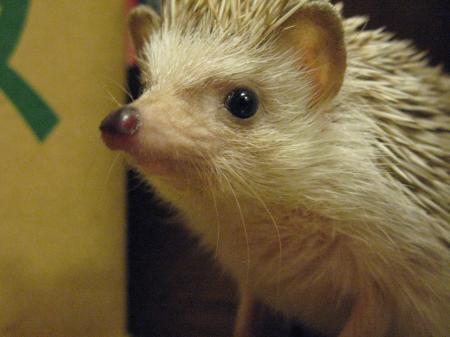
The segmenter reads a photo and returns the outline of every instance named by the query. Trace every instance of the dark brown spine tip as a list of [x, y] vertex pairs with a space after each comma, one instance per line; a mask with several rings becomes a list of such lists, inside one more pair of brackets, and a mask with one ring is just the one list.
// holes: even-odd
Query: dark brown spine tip
[[119, 135], [130, 136], [135, 134], [139, 129], [141, 124], [139, 111], [135, 107], [125, 106], [113, 112], [106, 117], [102, 122], [100, 126], [100, 130], [104, 133], [112, 135]]

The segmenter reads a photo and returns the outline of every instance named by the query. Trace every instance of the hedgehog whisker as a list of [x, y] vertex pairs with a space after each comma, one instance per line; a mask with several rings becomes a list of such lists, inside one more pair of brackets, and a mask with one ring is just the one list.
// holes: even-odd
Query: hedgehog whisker
[[[108, 80], [117, 88], [121, 91], [131, 100], [133, 100], [134, 99], [129, 90], [122, 84], [115, 80], [108, 78], [105, 79]], [[115, 102], [119, 104], [120, 107], [123, 104], [119, 103], [118, 103], [117, 99], [113, 98]], [[108, 93], [110, 93], [108, 89]]]
[[[92, 156], [93, 157], [88, 166], [86, 172], [83, 189], [86, 191], [88, 184], [89, 176], [93, 173], [93, 169], [95, 165], [99, 162], [99, 157], [93, 153]], [[105, 88], [105, 91], [107, 95], [106, 97], [112, 100], [118, 107], [122, 106], [122, 105], [115, 97], [111, 92], [111, 91]], [[98, 135], [93, 133], [89, 133], [89, 137], [88, 142], [92, 144], [92, 145], [96, 144], [99, 140], [99, 139]], [[109, 167], [108, 172], [108, 176], [112, 174], [112, 169], [113, 168]], [[95, 148], [94, 146], [90, 146], [91, 149]], [[105, 188], [107, 184], [107, 181], [105, 181]], [[113, 81], [114, 85], [118, 83]], [[113, 159], [113, 164], [116, 159], [117, 158]]]
[[113, 158], [109, 168], [108, 168], [105, 180], [104, 179], [104, 184], [105, 190], [107, 190], [107, 186], [111, 177], [113, 170], [117, 163], [118, 163], [119, 159], [123, 158], [123, 157], [122, 153], [118, 152]]
[[119, 102], [119, 100], [110, 92], [112, 91], [106, 90], [107, 93], [109, 97], [117, 106], [117, 107], [121, 107], [123, 104]]
[[220, 243], [221, 228], [220, 223], [220, 217], [218, 209], [217, 200], [214, 191], [213, 187], [211, 186], [212, 182], [208, 178], [207, 181], [208, 186], [211, 196], [216, 216], [216, 228], [217, 234], [215, 252], [215, 256], [216, 260], [218, 258]]
[[276, 283], [276, 301], [278, 301], [280, 292], [280, 286], [281, 278], [280, 278], [282, 266], [283, 251], [280, 228], [278, 224], [275, 219], [275, 218], [265, 202], [261, 196], [253, 189], [249, 183], [238, 174], [236, 176], [245, 186], [262, 206], [265, 211], [269, 217], [272, 223], [275, 230], [278, 243], [278, 247], [279, 253], [277, 270]]
[[247, 269], [246, 274], [245, 281], [244, 285], [248, 286], [249, 282], [250, 266], [251, 262], [250, 257], [250, 248], [248, 231], [242, 209], [236, 193], [231, 183], [226, 175], [224, 173], [223, 177], [225, 180], [235, 201], [237, 210], [241, 220], [241, 225], [243, 230], [244, 238], [246, 243], [247, 265]]
[[134, 178], [139, 181], [136, 184], [136, 185], [128, 189], [127, 188], [127, 192], [132, 192], [142, 187], [143, 186], [148, 186], [148, 185], [147, 181], [146, 181], [144, 176], [138, 171], [133, 168], [134, 172], [138, 173], [138, 175]]

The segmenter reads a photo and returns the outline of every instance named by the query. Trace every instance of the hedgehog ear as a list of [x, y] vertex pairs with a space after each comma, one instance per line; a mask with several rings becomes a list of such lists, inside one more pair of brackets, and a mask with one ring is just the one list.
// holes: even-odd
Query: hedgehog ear
[[321, 1], [316, 1], [304, 6], [297, 10], [282, 26], [280, 41], [283, 48], [292, 49], [298, 53], [299, 58], [298, 62], [300, 67], [307, 70], [308, 74], [311, 74], [314, 87], [314, 97], [310, 103], [310, 107], [320, 105], [334, 98], [339, 91], [343, 82], [346, 66], [346, 54], [342, 24], [342, 20], [338, 12], [329, 3]]
[[138, 5], [132, 9], [128, 17], [128, 25], [135, 49], [138, 55], [140, 55], [145, 45], [149, 40], [151, 34], [155, 29], [159, 27], [161, 22], [160, 17], [150, 6], [144, 5]]

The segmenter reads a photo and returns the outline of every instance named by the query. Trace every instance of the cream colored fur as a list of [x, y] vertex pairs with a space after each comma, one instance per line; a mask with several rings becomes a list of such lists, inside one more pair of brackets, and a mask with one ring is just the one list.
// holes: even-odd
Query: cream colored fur
[[[343, 20], [348, 61], [347, 70], [340, 93], [330, 102], [309, 110], [308, 103], [315, 94], [308, 69], [300, 69], [295, 62], [298, 50], [279, 51], [276, 35], [283, 22], [258, 36], [261, 43], [256, 43], [250, 29], [220, 28], [188, 13], [178, 14], [167, 2], [162, 27], [152, 33], [141, 60], [146, 91], [133, 105], [141, 111], [142, 121], [137, 147], [130, 150], [140, 169], [162, 198], [175, 206], [188, 227], [201, 238], [203, 244], [217, 254], [217, 259], [242, 287], [250, 290], [254, 296], [287, 316], [302, 320], [309, 326], [328, 336], [353, 337], [444, 337], [450, 332], [450, 260], [449, 248], [450, 222], [449, 171], [450, 79], [439, 70], [428, 67], [425, 60], [406, 42], [392, 40], [390, 35], [382, 31], [362, 31], [363, 18]], [[248, 86], [258, 93], [262, 104], [255, 117], [246, 121], [237, 120], [223, 106], [224, 96], [236, 86]], [[306, 1], [292, 1], [280, 7], [280, 18], [296, 5], [300, 8]], [[248, 1], [233, 1], [244, 8]], [[204, 4], [198, 6], [207, 14], [209, 8]], [[193, 28], [182, 25], [191, 19]], [[193, 7], [196, 1], [185, 1]]]

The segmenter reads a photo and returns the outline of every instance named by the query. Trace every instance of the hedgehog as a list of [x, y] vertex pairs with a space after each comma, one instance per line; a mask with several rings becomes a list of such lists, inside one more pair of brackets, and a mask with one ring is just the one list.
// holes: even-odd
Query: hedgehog
[[108, 115], [101, 124], [102, 138], [109, 148], [123, 152], [155, 190], [159, 198], [173, 206], [184, 224], [216, 258], [223, 268], [237, 283], [241, 299], [238, 307], [234, 333], [235, 337], [251, 336], [255, 302], [259, 301], [289, 318], [298, 320], [324, 336], [361, 337], [449, 336], [450, 326], [450, 79], [441, 68], [430, 66], [425, 53], [417, 51], [411, 42], [399, 40], [384, 30], [364, 30], [367, 19], [363, 17], [342, 18], [342, 7], [323, 0], [171, 0], [162, 3], [161, 16], [142, 4], [130, 13], [129, 26], [140, 64], [144, 89], [140, 98]]

